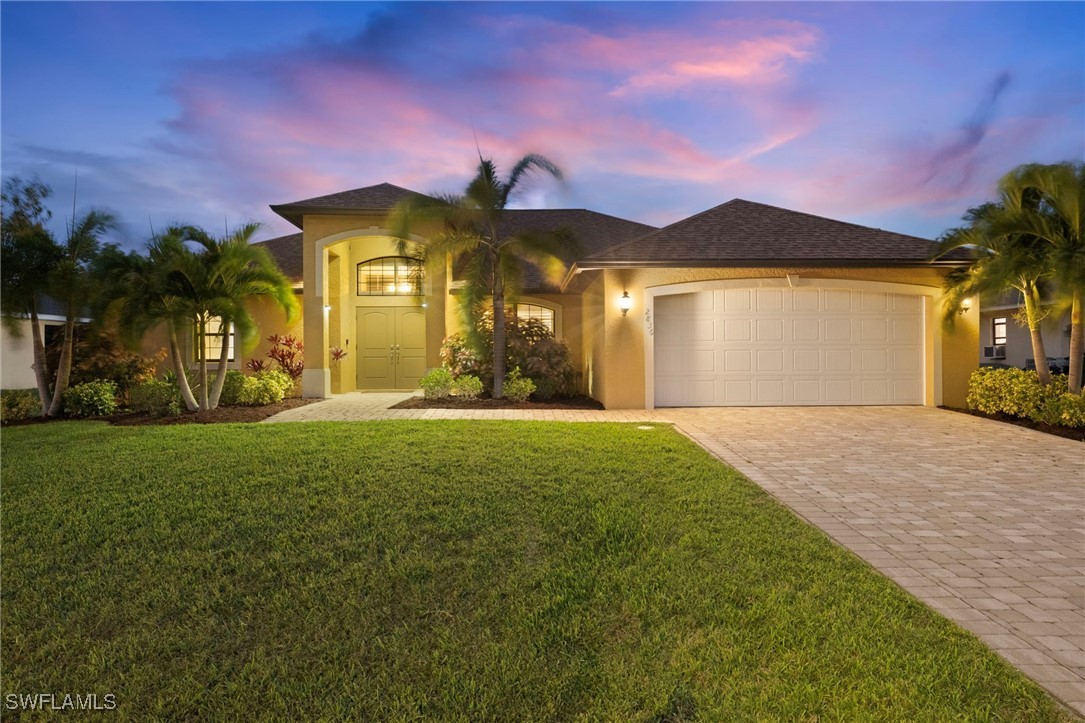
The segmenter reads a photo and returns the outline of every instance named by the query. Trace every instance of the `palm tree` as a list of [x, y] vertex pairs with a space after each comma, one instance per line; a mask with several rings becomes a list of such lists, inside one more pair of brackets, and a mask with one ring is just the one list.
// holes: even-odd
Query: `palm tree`
[[1085, 294], [1085, 164], [1066, 162], [1052, 165], [1030, 164], [1020, 166], [1004, 176], [1000, 182], [1000, 191], [1012, 204], [1007, 206], [1015, 210], [996, 231], [1008, 234], [1018, 233], [1041, 239], [1045, 242], [1056, 290], [1071, 301], [1071, 329], [1069, 359], [1069, 390], [1081, 394], [1083, 362], [1085, 358], [1085, 334], [1083, 330], [1083, 305]]
[[74, 339], [74, 326], [76, 317], [89, 298], [91, 285], [90, 267], [100, 247], [100, 237], [107, 231], [116, 227], [116, 221], [112, 214], [99, 210], [90, 210], [82, 216], [74, 218], [68, 229], [67, 239], [61, 246], [61, 256], [53, 271], [50, 285], [53, 291], [52, 295], [63, 303], [65, 310], [64, 334], [52, 400], [48, 410], [48, 417], [59, 414], [63, 403], [62, 395], [68, 387], [71, 369]]
[[44, 207], [44, 202], [51, 194], [51, 189], [39, 181], [24, 182], [18, 176], [5, 181], [0, 201], [0, 309], [5, 325], [15, 337], [22, 333], [22, 320], [29, 318], [31, 327], [35, 377], [40, 397], [42, 417], [48, 412], [50, 378], [38, 314], [39, 298], [48, 291], [50, 272], [60, 262], [61, 251], [45, 225], [51, 217], [51, 212]]
[[[260, 228], [259, 223], [248, 223], [224, 238], [217, 240], [199, 232], [196, 237], [204, 247], [211, 295], [207, 305], [207, 313], [197, 316], [197, 326], [201, 349], [201, 405], [211, 410], [217, 407], [225, 379], [230, 348], [225, 342], [232, 330], [241, 348], [251, 348], [259, 338], [259, 331], [247, 307], [251, 301], [265, 299], [273, 301], [285, 312], [288, 324], [293, 322], [298, 312], [298, 305], [292, 287], [265, 248], [250, 245], [251, 239]], [[213, 387], [208, 391], [207, 374], [206, 333], [209, 313], [219, 319], [223, 340]]]
[[[115, 290], [109, 313], [115, 317], [123, 337], [129, 344], [136, 344], [153, 328], [165, 323], [168, 334], [171, 358], [186, 407], [191, 411], [214, 409], [218, 404], [227, 371], [229, 346], [223, 343], [213, 388], [208, 385], [207, 326], [214, 317], [220, 320], [224, 342], [234, 328], [242, 346], [249, 346], [258, 339], [259, 332], [247, 307], [248, 301], [264, 298], [272, 299], [286, 311], [288, 324], [296, 317], [297, 303], [290, 285], [264, 248], [249, 245], [249, 240], [259, 228], [259, 224], [249, 224], [223, 239], [215, 239], [200, 229], [192, 226], [174, 226], [148, 243], [148, 255], [130, 254], [103, 272], [108, 280], [113, 278]], [[186, 376], [187, 367], [178, 339], [190, 329], [195, 331], [199, 369], [199, 400], [193, 392]]]
[[958, 248], [970, 248], [976, 254], [972, 266], [950, 273], [946, 279], [945, 321], [951, 324], [960, 310], [962, 300], [969, 297], [999, 294], [1012, 287], [1022, 294], [1025, 312], [1023, 320], [1029, 329], [1038, 376], [1041, 383], [1047, 385], [1051, 380], [1040, 325], [1046, 314], [1042, 304], [1042, 290], [1051, 272], [1046, 246], [1037, 236], [1010, 230], [1009, 221], [1018, 214], [1024, 200], [1003, 195], [999, 202], [986, 204], [970, 209], [963, 218], [967, 224], [944, 233], [940, 240], [938, 256]]
[[170, 357], [185, 406], [190, 411], [198, 411], [199, 405], [188, 381], [187, 368], [179, 341], [179, 333], [189, 328], [192, 306], [188, 298], [186, 275], [198, 269], [200, 263], [196, 253], [185, 245], [186, 231], [185, 227], [171, 227], [163, 234], [157, 235], [148, 243], [146, 256], [133, 252], [122, 254], [110, 249], [102, 255], [99, 271], [102, 287], [109, 291], [107, 315], [115, 321], [122, 339], [130, 346], [136, 346], [154, 328], [164, 324], [168, 336]]
[[443, 262], [449, 255], [466, 276], [460, 302], [468, 335], [474, 344], [478, 345], [477, 318], [487, 296], [492, 300], [494, 320], [493, 341], [493, 397], [502, 397], [506, 368], [505, 296], [515, 297], [521, 286], [524, 262], [535, 265], [549, 278], [559, 280], [565, 268], [562, 257], [572, 249], [572, 238], [568, 231], [559, 228], [547, 233], [522, 232], [510, 235], [502, 233], [502, 220], [506, 207], [532, 171], [540, 171], [562, 181], [564, 175], [556, 165], [541, 155], [529, 154], [518, 160], [506, 178], [501, 178], [493, 161], [481, 157], [476, 173], [462, 195], [417, 196], [407, 199], [392, 211], [391, 226], [397, 236], [399, 253], [407, 255], [412, 225], [426, 221], [440, 223], [442, 230], [432, 236], [421, 251], [429, 262]]

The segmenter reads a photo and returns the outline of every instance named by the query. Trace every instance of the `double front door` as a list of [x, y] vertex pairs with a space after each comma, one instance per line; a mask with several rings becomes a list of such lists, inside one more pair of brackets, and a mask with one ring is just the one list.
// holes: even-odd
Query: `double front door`
[[357, 309], [357, 332], [359, 356], [357, 367], [357, 388], [361, 390], [418, 389], [419, 378], [426, 372], [425, 341], [426, 337], [425, 310], [416, 306], [412, 307], [373, 307]]

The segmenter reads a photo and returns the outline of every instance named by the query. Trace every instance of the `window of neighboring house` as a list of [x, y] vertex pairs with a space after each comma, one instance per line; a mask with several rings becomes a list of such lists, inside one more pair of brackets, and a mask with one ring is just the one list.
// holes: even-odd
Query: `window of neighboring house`
[[992, 319], [992, 341], [993, 345], [998, 346], [1005, 345], [1007, 340], [1007, 317], [996, 317]]
[[357, 296], [423, 296], [423, 271], [421, 262], [416, 259], [404, 257], [381, 257], [357, 264]]
[[516, 305], [516, 314], [518, 318], [523, 320], [530, 319], [534, 319], [543, 323], [549, 330], [552, 334], [556, 334], [555, 319], [555, 310], [538, 304], [522, 303]]
[[[224, 337], [221, 318], [216, 317], [210, 317], [206, 325], [205, 340], [208, 361], [218, 361], [225, 341], [228, 348], [228, 361], [234, 361], [235, 337], [233, 326], [230, 327], [230, 333]], [[194, 327], [194, 361], [200, 361], [200, 342], [198, 329]]]

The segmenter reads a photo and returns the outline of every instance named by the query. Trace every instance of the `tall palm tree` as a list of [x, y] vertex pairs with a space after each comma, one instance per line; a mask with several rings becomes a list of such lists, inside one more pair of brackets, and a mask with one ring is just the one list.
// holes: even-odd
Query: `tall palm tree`
[[22, 320], [30, 320], [35, 375], [43, 417], [48, 413], [50, 398], [49, 394], [50, 378], [38, 313], [39, 298], [49, 290], [50, 271], [60, 262], [61, 251], [45, 225], [52, 214], [43, 204], [51, 194], [51, 189], [39, 181], [25, 182], [16, 176], [5, 181], [0, 201], [0, 307], [4, 324], [16, 338], [22, 333]]
[[1041, 239], [1045, 242], [1057, 292], [1071, 301], [1071, 328], [1069, 362], [1069, 389], [1075, 393], [1081, 393], [1083, 362], [1085, 358], [1085, 331], [1083, 327], [1083, 304], [1085, 300], [1085, 164], [1066, 162], [1052, 165], [1030, 164], [1020, 166], [1004, 176], [1000, 182], [1000, 191], [1013, 205], [1007, 204], [1016, 211], [997, 229], [1006, 234], [1019, 233]]
[[963, 218], [968, 223], [945, 233], [940, 240], [938, 256], [958, 248], [970, 248], [976, 256], [971, 267], [950, 273], [946, 279], [945, 321], [952, 323], [961, 307], [961, 301], [967, 297], [999, 294], [1011, 288], [1022, 294], [1025, 312], [1023, 320], [1028, 327], [1039, 380], [1046, 385], [1051, 381], [1040, 324], [1046, 314], [1042, 301], [1042, 290], [1051, 273], [1047, 250], [1042, 240], [1035, 236], [1019, 232], [1011, 232], [1008, 223], [1019, 211], [1024, 200], [1003, 196], [998, 203], [989, 203], [970, 209]]
[[63, 403], [62, 395], [69, 385], [73, 351], [75, 319], [89, 298], [91, 285], [90, 267], [101, 245], [100, 239], [105, 232], [116, 227], [116, 220], [112, 214], [99, 210], [91, 210], [80, 217], [75, 217], [69, 226], [66, 240], [61, 246], [61, 256], [51, 275], [52, 295], [63, 303], [65, 310], [64, 334], [52, 400], [48, 410], [48, 417], [59, 414]]
[[478, 345], [477, 319], [480, 308], [489, 296], [493, 307], [493, 397], [502, 397], [506, 368], [506, 296], [515, 297], [522, 283], [523, 263], [533, 264], [550, 279], [559, 280], [566, 266], [561, 258], [572, 249], [573, 239], [568, 231], [559, 228], [547, 233], [503, 233], [502, 221], [506, 207], [532, 172], [541, 172], [561, 181], [564, 175], [554, 163], [539, 154], [528, 154], [518, 160], [506, 178], [501, 178], [493, 161], [480, 157], [476, 173], [461, 195], [450, 194], [435, 197], [415, 196], [404, 201], [394, 209], [390, 223], [398, 238], [399, 253], [406, 254], [410, 251], [408, 240], [412, 227], [421, 222], [440, 223], [442, 229], [432, 236], [420, 251], [428, 261], [441, 263], [450, 256], [465, 275], [465, 284], [459, 300], [469, 338]]

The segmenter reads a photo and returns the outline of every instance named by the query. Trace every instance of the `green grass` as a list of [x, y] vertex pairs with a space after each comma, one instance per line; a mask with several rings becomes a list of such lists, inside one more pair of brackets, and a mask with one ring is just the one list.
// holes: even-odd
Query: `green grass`
[[471, 421], [114, 428], [98, 423], [65, 423], [4, 430], [2, 442], [2, 693], [114, 693], [123, 719], [240, 719], [744, 721], [749, 720], [1061, 721], [1065, 715], [1044, 693], [971, 636], [918, 602], [668, 427]]

